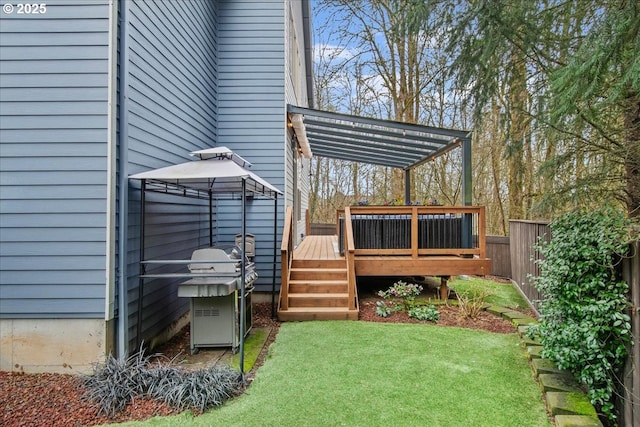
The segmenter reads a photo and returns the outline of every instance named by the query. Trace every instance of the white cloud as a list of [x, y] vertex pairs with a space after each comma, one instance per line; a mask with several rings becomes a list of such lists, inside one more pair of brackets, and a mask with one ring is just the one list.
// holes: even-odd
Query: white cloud
[[316, 63], [330, 63], [337, 60], [338, 63], [349, 61], [359, 53], [354, 49], [335, 45], [325, 44], [315, 44], [313, 50], [314, 58], [313, 58]]

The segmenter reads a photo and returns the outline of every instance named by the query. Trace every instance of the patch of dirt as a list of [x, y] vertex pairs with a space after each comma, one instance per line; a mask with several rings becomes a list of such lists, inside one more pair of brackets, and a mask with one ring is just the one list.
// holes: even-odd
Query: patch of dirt
[[[115, 417], [98, 416], [98, 408], [85, 398], [85, 390], [80, 377], [64, 374], [28, 374], [12, 372], [0, 372], [0, 425], [7, 427], [20, 426], [87, 426], [136, 420], [143, 420], [160, 415], [164, 416], [179, 413], [163, 404], [149, 399], [136, 399]], [[442, 305], [437, 307], [440, 313], [439, 326], [454, 326], [486, 330], [499, 333], [510, 333], [515, 331], [514, 326], [499, 317], [483, 312], [475, 319], [465, 319], [458, 316], [459, 309], [453, 305]], [[248, 384], [253, 380], [256, 370], [263, 364], [269, 345], [275, 340], [280, 323], [271, 318], [271, 303], [254, 303], [254, 327], [271, 327], [271, 333], [253, 369], [247, 376]], [[394, 313], [386, 318], [375, 315], [375, 302], [380, 299], [372, 294], [360, 297], [360, 320], [377, 322], [434, 323], [410, 318], [405, 312]], [[189, 351], [190, 344], [189, 327], [187, 326], [171, 340], [151, 352], [161, 353], [170, 359]]]
[[440, 314], [439, 319], [437, 323], [416, 319], [409, 317], [406, 311], [392, 313], [386, 318], [376, 315], [376, 303], [381, 298], [371, 297], [360, 298], [360, 308], [359, 319], [365, 321], [399, 323], [434, 324], [441, 326], [453, 326], [466, 328], [483, 330], [498, 333], [512, 333], [517, 330], [512, 323], [487, 312], [483, 311], [479, 313], [477, 317], [473, 319], [461, 317], [458, 305], [435, 305]]

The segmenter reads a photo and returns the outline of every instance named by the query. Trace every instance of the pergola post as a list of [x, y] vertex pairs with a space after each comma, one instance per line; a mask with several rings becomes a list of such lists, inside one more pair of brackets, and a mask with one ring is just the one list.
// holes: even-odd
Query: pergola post
[[405, 169], [404, 172], [404, 184], [405, 190], [404, 199], [405, 205], [410, 205], [411, 203], [411, 170], [409, 169]]
[[462, 188], [463, 206], [472, 206], [472, 161], [471, 140], [470, 136], [462, 141], [462, 148]]
[[[463, 206], [472, 206], [472, 161], [471, 140], [470, 135], [468, 137], [462, 140], [462, 190]], [[462, 244], [463, 248], [471, 248], [473, 244], [473, 228], [472, 226], [473, 218], [471, 214], [464, 214], [462, 221]]]

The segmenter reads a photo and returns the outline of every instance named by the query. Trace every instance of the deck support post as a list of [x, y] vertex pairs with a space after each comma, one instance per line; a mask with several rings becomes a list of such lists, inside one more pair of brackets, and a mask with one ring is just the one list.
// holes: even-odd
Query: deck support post
[[449, 291], [447, 283], [450, 276], [441, 276], [440, 279], [441, 279], [440, 292], [440, 299], [445, 302], [449, 299], [448, 298]]

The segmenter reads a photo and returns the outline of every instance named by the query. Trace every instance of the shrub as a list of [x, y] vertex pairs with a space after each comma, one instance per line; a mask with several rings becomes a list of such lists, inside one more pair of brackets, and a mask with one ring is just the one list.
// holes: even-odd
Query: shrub
[[402, 281], [398, 281], [391, 286], [387, 291], [379, 291], [378, 295], [388, 301], [390, 302], [385, 304], [392, 308], [393, 311], [407, 310], [412, 306], [416, 296], [418, 296], [423, 289], [421, 285], [407, 283]]
[[459, 304], [459, 313], [461, 317], [475, 319], [482, 310], [484, 306], [486, 298], [491, 294], [489, 291], [481, 290], [467, 290], [456, 292], [456, 296]]
[[150, 357], [144, 355], [144, 351], [140, 350], [139, 352], [127, 358], [116, 358], [109, 354], [104, 364], [96, 365], [92, 374], [83, 379], [88, 391], [87, 397], [99, 406], [99, 415], [104, 414], [111, 417], [126, 407], [135, 397], [144, 393], [146, 380], [145, 370]]
[[215, 365], [209, 368], [190, 371], [177, 370], [175, 375], [170, 375], [158, 383], [152, 396], [158, 400], [163, 400], [167, 405], [180, 410], [191, 408], [202, 412], [211, 407], [222, 405], [226, 400], [238, 394], [241, 386], [241, 378], [238, 372], [227, 366]]
[[210, 368], [192, 371], [181, 369], [166, 363], [151, 363], [150, 359], [159, 355], [145, 356], [143, 348], [139, 352], [127, 358], [119, 358], [109, 355], [104, 364], [95, 365], [93, 373], [84, 378], [88, 398], [95, 402], [99, 407], [99, 414], [112, 416], [124, 409], [137, 396], [147, 396], [163, 402], [176, 409], [185, 409], [190, 408], [201, 411], [211, 407], [221, 405], [224, 401], [240, 392], [242, 385], [242, 377], [240, 373], [227, 366], [216, 365]]
[[576, 211], [563, 215], [551, 224], [552, 238], [550, 242], [540, 242], [537, 246], [543, 258], [539, 263], [541, 270], [541, 276], [534, 279], [534, 283], [543, 296], [543, 300], [540, 304], [540, 324], [537, 330], [543, 345], [542, 356], [555, 362], [559, 368], [571, 371], [587, 387], [590, 400], [611, 420], [615, 419], [614, 408], [611, 400], [614, 390], [614, 378], [624, 363], [626, 354], [626, 345], [630, 340], [630, 317], [626, 314], [628, 285], [619, 279], [615, 266], [616, 262], [626, 251], [630, 227], [622, 212], [611, 208], [602, 208], [594, 212]]
[[412, 306], [408, 311], [408, 316], [419, 320], [425, 320], [435, 322], [439, 321], [439, 312], [434, 305], [428, 306]]
[[387, 306], [387, 304], [383, 301], [377, 301], [376, 306], [376, 314], [381, 317], [387, 317], [394, 311], [392, 307]]

